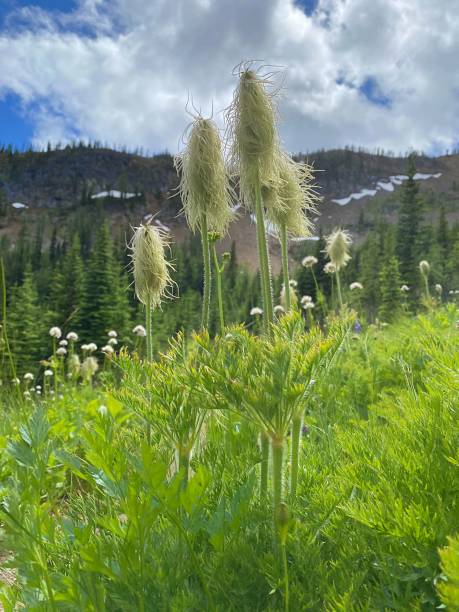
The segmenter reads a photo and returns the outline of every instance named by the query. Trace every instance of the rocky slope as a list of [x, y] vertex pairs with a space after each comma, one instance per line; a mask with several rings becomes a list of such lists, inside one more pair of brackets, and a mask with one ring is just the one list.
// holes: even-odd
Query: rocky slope
[[[166, 154], [148, 157], [103, 148], [69, 147], [60, 151], [12, 153], [7, 151], [0, 151], [0, 234], [16, 235], [24, 221], [34, 223], [46, 216], [48, 226], [63, 225], [67, 215], [79, 208], [102, 206], [113, 224], [125, 221], [135, 225], [143, 219], [148, 219], [169, 231], [175, 240], [182, 240], [188, 234], [184, 218], [180, 214], [180, 202], [175, 192], [177, 180], [171, 155]], [[315, 221], [316, 226], [315, 235], [339, 225], [348, 227], [358, 241], [381, 219], [396, 222], [400, 194], [407, 167], [407, 159], [346, 149], [320, 152], [309, 155], [308, 159], [316, 169], [316, 181], [322, 200]], [[416, 161], [417, 175], [425, 203], [426, 217], [434, 222], [440, 204], [444, 204], [450, 222], [459, 221], [459, 154], [433, 158], [419, 156]], [[256, 260], [255, 231], [251, 217], [239, 211], [239, 217], [233, 226], [223, 248], [227, 248], [233, 239], [236, 243], [239, 259], [253, 265]], [[278, 267], [278, 246], [274, 236], [271, 244], [274, 267]]]

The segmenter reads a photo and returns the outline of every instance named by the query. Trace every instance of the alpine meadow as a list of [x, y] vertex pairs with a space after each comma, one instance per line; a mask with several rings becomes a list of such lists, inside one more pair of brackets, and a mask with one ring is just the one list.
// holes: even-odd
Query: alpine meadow
[[[177, 157], [114, 151], [98, 142], [51, 145], [40, 151], [4, 146], [0, 152], [0, 324], [0, 599], [4, 610], [104, 612], [407, 611], [459, 610], [459, 176], [454, 152], [437, 161], [413, 152], [403, 158], [351, 148], [290, 156], [280, 136], [278, 71], [248, 61], [235, 69], [233, 100], [224, 112], [205, 116], [189, 103], [190, 122]], [[67, 207], [64, 192], [52, 195], [51, 167], [63, 186], [70, 168], [78, 168]], [[363, 197], [375, 199], [375, 208], [346, 213]], [[55, 205], [43, 208], [32, 202], [56, 196]], [[95, 181], [84, 178], [83, 156]], [[32, 194], [26, 205], [14, 189]], [[123, 170], [103, 178], [119, 161]], [[281, 95], [289, 97], [288, 80]]]

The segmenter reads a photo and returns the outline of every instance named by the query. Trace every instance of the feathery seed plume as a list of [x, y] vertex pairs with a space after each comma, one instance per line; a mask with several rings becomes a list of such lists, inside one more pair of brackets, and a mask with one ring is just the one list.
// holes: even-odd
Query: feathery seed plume
[[243, 204], [248, 208], [252, 207], [254, 191], [257, 185], [261, 183], [267, 188], [273, 183], [277, 183], [279, 174], [277, 157], [278, 145], [276, 126], [276, 111], [273, 101], [273, 97], [266, 91], [270, 81], [258, 75], [253, 70], [247, 69], [241, 72], [239, 82], [231, 104], [227, 111], [226, 116], [229, 127], [228, 139], [232, 142], [231, 161], [240, 178], [240, 191]]
[[346, 230], [338, 229], [330, 234], [326, 239], [326, 246], [325, 251], [334, 267], [337, 272], [343, 267], [345, 267], [351, 258], [349, 254], [349, 246], [353, 243], [350, 235]]
[[430, 265], [427, 260], [422, 260], [419, 264], [419, 268], [422, 275], [427, 277], [430, 272]]
[[135, 291], [136, 295], [140, 302], [145, 305], [149, 303], [152, 308], [159, 306], [161, 302], [172, 282], [169, 273], [170, 264], [166, 261], [164, 253], [165, 241], [158, 229], [149, 225], [140, 225], [135, 231], [130, 247], [134, 273]]
[[198, 117], [193, 122], [187, 146], [184, 152], [175, 158], [175, 163], [177, 170], [181, 177], [180, 192], [187, 221], [193, 232], [201, 228], [204, 217], [207, 225], [207, 231], [217, 232], [224, 235], [234, 215], [232, 208], [232, 194], [227, 173], [222, 155], [222, 146], [218, 128], [212, 120]]

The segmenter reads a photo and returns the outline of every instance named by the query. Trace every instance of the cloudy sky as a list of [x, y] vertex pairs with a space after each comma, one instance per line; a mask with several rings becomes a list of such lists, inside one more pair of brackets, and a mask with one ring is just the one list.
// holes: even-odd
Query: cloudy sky
[[173, 0], [0, 0], [0, 141], [40, 146], [49, 141], [66, 141], [80, 138], [174, 153], [180, 148], [180, 137], [190, 119], [184, 110], [189, 96], [204, 115], [212, 113], [220, 120], [219, 111], [229, 104], [236, 81], [232, 68], [242, 60], [255, 59], [284, 68], [283, 85], [279, 102], [282, 140], [292, 153], [352, 144], [373, 149], [379, 146], [397, 152], [415, 148], [435, 155], [457, 146], [459, 139], [459, 0]]

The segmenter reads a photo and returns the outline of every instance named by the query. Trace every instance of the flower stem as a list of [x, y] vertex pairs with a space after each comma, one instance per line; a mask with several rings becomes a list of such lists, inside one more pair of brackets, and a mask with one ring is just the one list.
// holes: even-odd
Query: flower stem
[[179, 470], [184, 470], [184, 486], [188, 483], [189, 474], [190, 452], [186, 449], [180, 446], [178, 450], [179, 466]]
[[285, 299], [286, 310], [289, 311], [291, 307], [290, 290], [289, 280], [288, 257], [288, 241], [286, 225], [282, 224], [280, 228], [280, 236], [282, 256], [282, 267], [284, 287]]
[[289, 581], [288, 568], [286, 548], [286, 542], [281, 543], [281, 550], [282, 560], [284, 579], [284, 608], [285, 612], [288, 612], [289, 608]]
[[207, 222], [205, 215], [203, 215], [201, 221], [201, 235], [203, 256], [204, 272], [203, 302], [201, 326], [201, 329], [207, 329], [209, 325], [210, 299], [211, 297], [211, 263], [209, 243], [208, 235]]
[[217, 295], [219, 315], [220, 328], [220, 332], [222, 335], [225, 326], [224, 319], [223, 294], [222, 296], [222, 275], [223, 269], [220, 267], [217, 253], [215, 241], [213, 241], [212, 246], [214, 265], [216, 271], [216, 275]]
[[258, 179], [255, 188], [255, 210], [257, 230], [257, 242], [259, 257], [260, 271], [263, 302], [263, 317], [265, 332], [268, 336], [271, 330], [271, 326], [274, 317], [273, 312], [273, 303], [268, 246], [267, 241], [261, 192], [261, 186]]
[[301, 437], [302, 417], [294, 417], [292, 421], [292, 434], [291, 457], [291, 475], [290, 494], [292, 499], [295, 497], [296, 493], [298, 479], [299, 461], [300, 441]]
[[271, 441], [272, 454], [273, 486], [274, 518], [275, 517], [280, 504], [282, 500], [283, 480], [283, 463], [284, 441], [283, 436], [274, 436]]
[[340, 308], [342, 308], [343, 304], [342, 298], [341, 287], [339, 271], [337, 269], [336, 272], [336, 279], [338, 298]]
[[267, 494], [268, 486], [268, 478], [269, 456], [269, 437], [266, 432], [262, 431], [260, 435], [260, 441], [262, 460], [261, 464], [260, 481], [260, 497], [264, 498]]
[[149, 294], [147, 298], [146, 309], [146, 333], [147, 355], [147, 361], [153, 361], [152, 336], [152, 317], [151, 300]]

